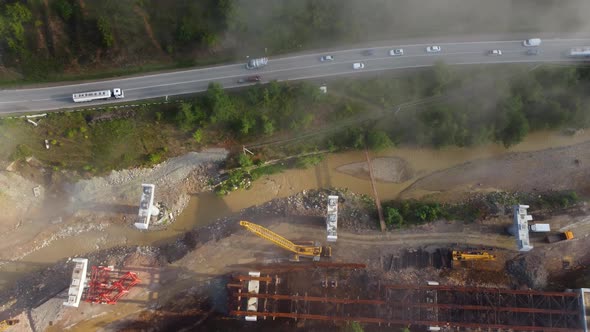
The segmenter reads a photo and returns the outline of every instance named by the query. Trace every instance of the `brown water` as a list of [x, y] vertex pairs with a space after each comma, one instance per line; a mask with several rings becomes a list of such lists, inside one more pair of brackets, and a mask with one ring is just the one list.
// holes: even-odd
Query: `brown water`
[[[0, 267], [0, 288], [12, 283], [18, 277], [64, 258], [121, 245], [143, 245], [158, 244], [168, 241], [195, 227], [206, 225], [221, 217], [226, 216], [245, 208], [263, 203], [275, 198], [286, 197], [304, 190], [327, 187], [347, 188], [355, 193], [372, 194], [370, 182], [366, 179], [335, 171], [339, 166], [365, 161], [365, 153], [360, 151], [329, 154], [323, 162], [316, 166], [305, 170], [296, 169], [263, 178], [255, 182], [250, 190], [238, 191], [224, 197], [218, 197], [212, 193], [204, 193], [193, 197], [186, 208], [175, 223], [163, 231], [141, 232], [131, 226], [113, 225], [102, 231], [91, 231], [76, 236], [54, 241], [47, 246], [28, 255], [22, 261], [7, 263]], [[498, 145], [490, 145], [474, 148], [447, 148], [439, 150], [429, 149], [395, 148], [376, 154], [372, 152], [371, 157], [398, 157], [404, 159], [414, 171], [414, 178], [402, 183], [377, 182], [377, 189], [382, 200], [393, 199], [417, 178], [436, 171], [445, 169], [468, 161], [502, 155], [508, 152], [532, 151], [570, 145], [590, 140], [590, 131], [576, 136], [565, 136], [552, 132], [539, 132], [528, 136], [523, 143], [508, 150]]]

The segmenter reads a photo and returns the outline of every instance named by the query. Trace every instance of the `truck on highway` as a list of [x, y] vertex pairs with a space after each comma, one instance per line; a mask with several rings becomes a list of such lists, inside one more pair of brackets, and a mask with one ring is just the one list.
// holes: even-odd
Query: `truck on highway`
[[570, 240], [574, 238], [574, 235], [572, 231], [566, 231], [564, 232], [556, 234], [546, 236], [546, 240], [548, 243], [552, 243], [566, 240]]
[[80, 102], [87, 102], [97, 100], [102, 100], [111, 98], [113, 95], [117, 99], [124, 98], [124, 94], [123, 90], [119, 88], [116, 88], [112, 90], [105, 90], [75, 93], [72, 95], [73, 101], [77, 103]]
[[253, 69], [258, 69], [263, 67], [267, 65], [268, 63], [268, 58], [264, 57], [260, 58], [257, 58], [251, 59], [247, 62], [246, 67], [246, 69], [252, 70]]
[[575, 47], [570, 49], [569, 56], [572, 57], [590, 57], [590, 46], [585, 46], [583, 47]]

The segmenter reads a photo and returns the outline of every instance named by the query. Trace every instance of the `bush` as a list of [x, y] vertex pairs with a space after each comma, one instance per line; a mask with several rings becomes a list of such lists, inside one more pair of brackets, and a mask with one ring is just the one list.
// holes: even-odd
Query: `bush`
[[76, 133], [76, 130], [72, 128], [70, 128], [66, 130], [64, 136], [68, 138], [69, 139], [73, 139]]
[[192, 136], [196, 143], [201, 143], [203, 138], [203, 134], [201, 129], [197, 129], [193, 134]]
[[399, 211], [395, 208], [391, 207], [387, 207], [386, 209], [385, 207], [385, 222], [387, 226], [392, 227], [397, 227], [401, 228], [404, 224], [404, 220], [402, 216]]
[[156, 164], [160, 162], [162, 158], [162, 155], [159, 153], [150, 153], [149, 155], [148, 153], [147, 159], [150, 165]]

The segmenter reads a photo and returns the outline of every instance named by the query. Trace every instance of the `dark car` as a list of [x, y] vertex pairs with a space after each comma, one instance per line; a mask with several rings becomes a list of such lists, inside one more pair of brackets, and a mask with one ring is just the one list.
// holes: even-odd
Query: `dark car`
[[366, 50], [362, 52], [362, 55], [367, 56], [373, 56], [375, 53], [375, 51], [371, 49], [367, 50]]
[[527, 49], [526, 54], [529, 55], [538, 55], [539, 53], [539, 49], [537, 48], [529, 48], [531, 49]]
[[251, 76], [244, 78], [238, 80], [238, 83], [248, 83], [246, 82], [252, 83], [261, 81], [261, 77], [258, 75], [253, 75], [255, 76]]

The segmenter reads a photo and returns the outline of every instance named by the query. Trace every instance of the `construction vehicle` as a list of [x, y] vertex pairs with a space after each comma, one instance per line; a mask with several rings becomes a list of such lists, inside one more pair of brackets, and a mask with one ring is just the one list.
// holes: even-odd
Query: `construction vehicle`
[[561, 233], [549, 235], [545, 238], [548, 243], [552, 243], [566, 240], [570, 240], [574, 238], [574, 235], [572, 231], [566, 231]]
[[315, 261], [319, 261], [321, 257], [331, 257], [331, 247], [327, 246], [321, 246], [317, 242], [313, 245], [298, 245], [271, 231], [259, 225], [246, 221], [240, 221], [240, 225], [242, 226], [251, 232], [281, 247], [294, 253], [294, 260], [299, 262], [299, 256], [302, 256], [311, 258]]
[[496, 256], [484, 251], [453, 251], [452, 254], [452, 259], [456, 261], [462, 261], [483, 260], [495, 260]]
[[267, 65], [268, 63], [268, 58], [264, 57], [260, 58], [257, 58], [251, 59], [247, 62], [246, 67], [246, 69], [250, 70], [254, 69], [258, 69], [263, 67]]

